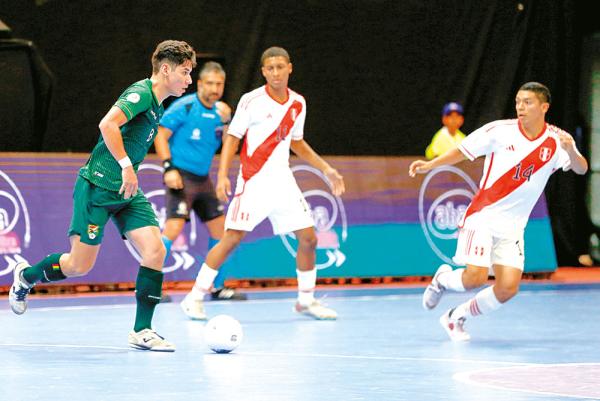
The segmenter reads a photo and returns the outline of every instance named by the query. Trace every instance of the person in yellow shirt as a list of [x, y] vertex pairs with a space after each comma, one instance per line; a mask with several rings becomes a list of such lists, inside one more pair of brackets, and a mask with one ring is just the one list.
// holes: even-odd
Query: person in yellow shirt
[[464, 123], [463, 108], [461, 104], [455, 102], [451, 102], [444, 105], [442, 112], [442, 119], [443, 127], [434, 134], [431, 142], [426, 149], [425, 155], [427, 159], [432, 159], [455, 147], [465, 138], [465, 134], [459, 130]]

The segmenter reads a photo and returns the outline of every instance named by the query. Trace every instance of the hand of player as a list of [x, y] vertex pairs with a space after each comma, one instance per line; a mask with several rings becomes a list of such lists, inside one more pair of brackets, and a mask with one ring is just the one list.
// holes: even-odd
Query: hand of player
[[231, 118], [232, 110], [226, 103], [219, 101], [215, 104], [217, 113], [220, 117], [221, 121], [223, 124], [227, 124], [230, 122]]
[[122, 184], [118, 194], [123, 194], [123, 199], [128, 199], [137, 192], [138, 188], [138, 179], [132, 165], [122, 169]]
[[330, 167], [323, 171], [323, 172], [326, 177], [332, 185], [332, 191], [335, 196], [341, 196], [345, 191], [345, 186], [343, 178], [336, 169]]
[[422, 160], [417, 160], [413, 162], [412, 162], [409, 167], [409, 176], [411, 177], [415, 177], [417, 173], [418, 174], [422, 174], [427, 172], [431, 170], [431, 167], [429, 166], [429, 162]]
[[222, 177], [218, 178], [215, 190], [217, 198], [222, 202], [227, 203], [231, 194], [231, 185], [230, 181], [228, 177]]
[[168, 188], [178, 190], [183, 189], [184, 185], [183, 186], [183, 181], [181, 175], [177, 169], [173, 169], [164, 173], [163, 178], [165, 184]]
[[558, 134], [560, 142], [560, 146], [566, 151], [570, 153], [571, 151], [575, 150], [576, 146], [573, 137], [569, 134], [563, 131], [559, 131]]

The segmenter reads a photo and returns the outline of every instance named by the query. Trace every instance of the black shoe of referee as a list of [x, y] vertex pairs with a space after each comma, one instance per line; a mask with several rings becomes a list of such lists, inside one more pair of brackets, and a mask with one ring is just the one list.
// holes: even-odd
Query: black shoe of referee
[[239, 301], [247, 300], [247, 294], [237, 292], [235, 289], [227, 287], [223, 287], [218, 289], [213, 290], [211, 294], [211, 300], [215, 301], [226, 300], [241, 300]]

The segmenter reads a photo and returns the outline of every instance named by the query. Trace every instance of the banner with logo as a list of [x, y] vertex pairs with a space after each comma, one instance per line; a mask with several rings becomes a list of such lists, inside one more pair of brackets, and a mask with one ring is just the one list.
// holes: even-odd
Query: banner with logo
[[[438, 169], [424, 176], [410, 178], [407, 173], [412, 157], [326, 157], [345, 177], [347, 192], [341, 197], [333, 196], [323, 174], [299, 160], [292, 158], [291, 165], [299, 185], [312, 209], [318, 241], [317, 250], [317, 265], [320, 277], [430, 276], [441, 263], [453, 263], [458, 221], [476, 191], [482, 168], [481, 161]], [[35, 263], [50, 253], [69, 251], [67, 234], [72, 212], [72, 191], [78, 170], [87, 160], [88, 154], [0, 153], [0, 285], [9, 285], [12, 281], [11, 271], [18, 261]], [[294, 278], [295, 274], [296, 239], [293, 234], [273, 236], [268, 219], [250, 233], [226, 265], [229, 279]], [[135, 249], [120, 237], [113, 224], [109, 222], [95, 267], [87, 276], [69, 279], [70, 283], [134, 282], [140, 258]], [[165, 264], [166, 281], [194, 280], [208, 247], [208, 236], [205, 227], [194, 215], [179, 238], [174, 242], [171, 255]], [[535, 206], [525, 233], [526, 272], [546, 272], [557, 269], [550, 223], [543, 196]], [[166, 217], [161, 163], [151, 155], [138, 172], [141, 187], [153, 206], [162, 225]], [[230, 177], [234, 183], [239, 165], [235, 164], [230, 171]], [[212, 174], [217, 173], [215, 160]], [[91, 226], [89, 235], [95, 235]]]

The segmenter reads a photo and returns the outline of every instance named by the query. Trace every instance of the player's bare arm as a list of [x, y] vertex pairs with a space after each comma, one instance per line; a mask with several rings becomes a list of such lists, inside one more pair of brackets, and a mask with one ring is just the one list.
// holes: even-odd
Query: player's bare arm
[[457, 163], [466, 159], [463, 153], [457, 148], [453, 148], [445, 153], [429, 161], [419, 160], [412, 162], [409, 168], [409, 176], [414, 177], [418, 174], [423, 174], [437, 167], [444, 165], [452, 165]]
[[[172, 135], [172, 131], [165, 127], [159, 126], [157, 135], [154, 143], [157, 154], [162, 161], [171, 159], [171, 154], [168, 142], [169, 139]], [[164, 172], [163, 178], [166, 186], [172, 189], [184, 189], [183, 180], [177, 168]]]
[[231, 135], [225, 135], [223, 142], [217, 178], [217, 183], [215, 189], [217, 198], [223, 202], [227, 202], [231, 193], [231, 184], [228, 175], [229, 170], [232, 160], [238, 149], [240, 141], [240, 139]]
[[571, 169], [577, 174], [582, 175], [586, 173], [588, 168], [588, 164], [586, 159], [580, 154], [576, 147], [575, 141], [571, 135], [565, 132], [559, 132], [558, 135], [559, 135], [560, 145], [568, 154], [570, 158], [571, 164]]
[[307, 162], [312, 166], [322, 171], [331, 184], [332, 186], [332, 191], [334, 195], [339, 196], [345, 192], [345, 186], [343, 178], [336, 169], [332, 167], [313, 150], [307, 142], [302, 139], [300, 140], [292, 140], [290, 146], [293, 152], [299, 157]]
[[[120, 127], [127, 122], [127, 117], [120, 108], [113, 106], [100, 122], [99, 127], [105, 143], [112, 156], [121, 164], [123, 160], [128, 160], [128, 156], [125, 150]], [[122, 184], [118, 194], [124, 193], [124, 199], [128, 199], [138, 191], [138, 180], [130, 160], [128, 165], [122, 169]]]

